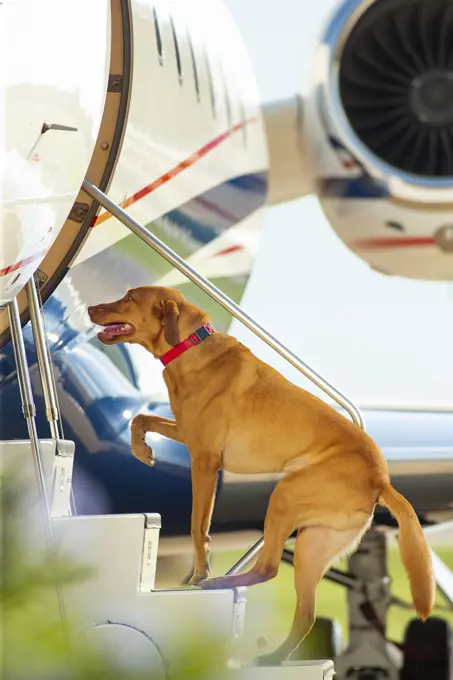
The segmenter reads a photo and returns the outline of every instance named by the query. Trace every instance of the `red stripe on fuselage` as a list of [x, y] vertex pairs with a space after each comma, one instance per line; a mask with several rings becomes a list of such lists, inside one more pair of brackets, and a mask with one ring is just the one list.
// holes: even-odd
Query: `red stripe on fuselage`
[[382, 249], [401, 248], [425, 246], [431, 246], [435, 244], [435, 241], [433, 237], [423, 236], [408, 236], [395, 238], [385, 237], [379, 238], [359, 239], [350, 243], [351, 247], [363, 250], [371, 250]]
[[[230, 130], [226, 131], [196, 151], [184, 160], [155, 180], [124, 200], [119, 205], [124, 209], [137, 202], [168, 182], [183, 171], [190, 167], [217, 147], [236, 132], [240, 130], [246, 125], [258, 119], [250, 119], [250, 120], [234, 125]], [[96, 227], [111, 217], [111, 213], [105, 212], [93, 220], [92, 227]]]
[[27, 257], [20, 261], [6, 267], [0, 270], [0, 278], [7, 275], [36, 260], [42, 257], [46, 254], [46, 250], [44, 250]]

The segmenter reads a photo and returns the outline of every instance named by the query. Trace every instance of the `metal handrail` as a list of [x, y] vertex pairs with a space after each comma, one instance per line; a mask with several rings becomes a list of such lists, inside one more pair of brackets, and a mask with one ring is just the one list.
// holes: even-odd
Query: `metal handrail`
[[[45, 321], [41, 306], [37, 284], [34, 276], [32, 276], [25, 286], [31, 322], [35, 343], [40, 378], [42, 385], [46, 411], [46, 415], [49, 425], [51, 437], [55, 440], [58, 452], [58, 440], [63, 437], [63, 430], [61, 424], [61, 433], [59, 426], [59, 410], [58, 397], [52, 363], [49, 354], [49, 348], [46, 339]], [[74, 492], [71, 484], [70, 495], [70, 513], [75, 516], [76, 510]]]
[[51, 371], [51, 367], [46, 350], [46, 339], [39, 304], [36, 283], [33, 276], [25, 285], [30, 316], [35, 342], [39, 372], [41, 378], [46, 411], [46, 416], [49, 423], [52, 438], [58, 440], [60, 437], [58, 426], [58, 415], [57, 398], [52, 379]]
[[[339, 391], [280, 342], [247, 314], [235, 303], [219, 289], [194, 269], [178, 255], [126, 212], [97, 187], [85, 179], [83, 183], [83, 190], [92, 198], [155, 251], [237, 319], [312, 382], [334, 400], [349, 413], [353, 422], [365, 430], [364, 419], [359, 409]], [[251, 561], [259, 551], [263, 543], [262, 539], [227, 573], [235, 573]]]
[[346, 410], [357, 425], [365, 429], [363, 417], [358, 408], [339, 391], [269, 333], [220, 290], [208, 280], [197, 272], [179, 256], [155, 236], [111, 200], [100, 190], [85, 179], [82, 188], [103, 207], [183, 274], [261, 339]]
[[[13, 298], [8, 305], [9, 322], [14, 353], [23, 414], [27, 424], [36, 479], [38, 489], [39, 507], [44, 525], [47, 543], [47, 548], [49, 552], [55, 548], [52, 527], [50, 505], [47, 490], [43, 465], [41, 458], [36, 422], [36, 410], [23, 336], [17, 299]], [[60, 584], [55, 585], [61, 621], [66, 631], [66, 615], [63, 597]]]

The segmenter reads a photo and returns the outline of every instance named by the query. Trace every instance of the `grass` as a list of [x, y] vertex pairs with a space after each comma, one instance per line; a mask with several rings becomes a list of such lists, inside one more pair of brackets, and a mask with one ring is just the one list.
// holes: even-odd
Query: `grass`
[[[268, 583], [249, 588], [247, 594], [246, 621], [241, 652], [245, 659], [273, 650], [283, 640], [289, 631], [294, 613], [295, 599], [292, 567], [282, 563], [277, 577]], [[318, 590], [317, 616], [336, 619], [341, 624], [343, 644], [347, 641], [347, 621], [346, 590], [340, 586], [322, 580]], [[389, 570], [392, 581], [392, 594], [410, 602], [409, 585], [397, 549], [390, 549], [388, 555]], [[388, 638], [397, 641], [402, 640], [407, 622], [416, 615], [413, 611], [392, 606], [388, 612]], [[223, 575], [241, 556], [241, 552], [214, 553], [213, 562], [213, 575]], [[436, 549], [436, 554], [453, 570], [453, 548]], [[448, 620], [453, 627], [453, 613], [436, 611], [435, 615]], [[267, 637], [268, 643], [264, 649], [256, 641]], [[443, 604], [442, 598], [438, 595], [438, 603]], [[344, 568], [346, 564], [340, 562], [339, 567]]]

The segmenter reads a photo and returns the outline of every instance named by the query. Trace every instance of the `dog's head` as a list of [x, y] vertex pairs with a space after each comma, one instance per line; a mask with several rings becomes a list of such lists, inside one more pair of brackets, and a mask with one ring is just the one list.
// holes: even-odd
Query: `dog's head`
[[160, 356], [183, 340], [195, 330], [208, 321], [208, 316], [200, 309], [186, 301], [183, 295], [176, 289], [154, 286], [147, 286], [129, 290], [124, 297], [117, 301], [89, 307], [88, 313], [92, 322], [105, 328], [98, 335], [100, 342], [109, 345], [125, 342], [140, 344], [156, 356]]

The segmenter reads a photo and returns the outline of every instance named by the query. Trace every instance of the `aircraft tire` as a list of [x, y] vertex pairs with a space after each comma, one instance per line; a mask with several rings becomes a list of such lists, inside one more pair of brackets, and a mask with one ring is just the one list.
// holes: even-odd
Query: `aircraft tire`
[[452, 655], [452, 632], [447, 620], [435, 617], [431, 617], [425, 622], [418, 619], [412, 619], [406, 628], [404, 640], [404, 661], [399, 680], [451, 680], [453, 670]]

